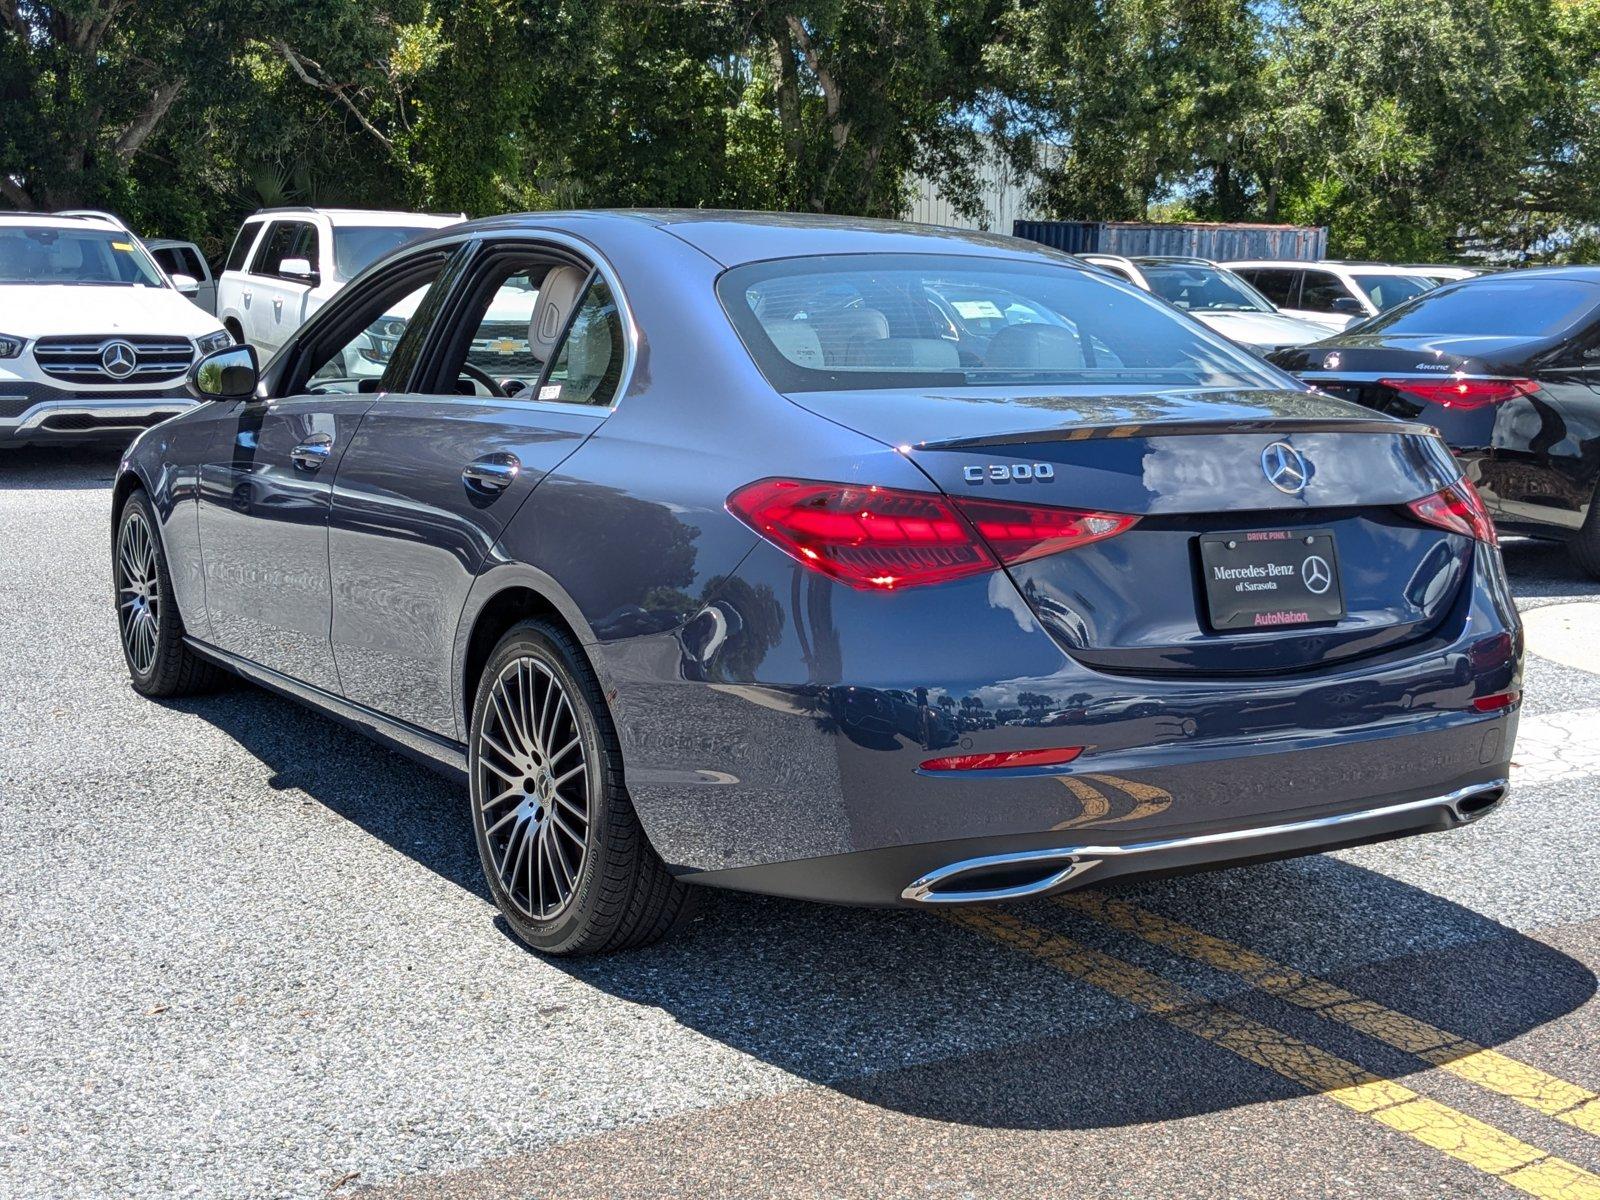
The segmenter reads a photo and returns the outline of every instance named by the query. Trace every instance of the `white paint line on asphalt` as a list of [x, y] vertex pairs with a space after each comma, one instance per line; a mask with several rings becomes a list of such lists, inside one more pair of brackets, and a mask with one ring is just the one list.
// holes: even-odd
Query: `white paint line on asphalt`
[[1600, 601], [1586, 601], [1539, 606], [1522, 614], [1528, 650], [1540, 657], [1571, 667], [1600, 674]]
[[1569, 778], [1600, 774], [1600, 707], [1589, 707], [1548, 715], [1525, 717], [1520, 721], [1512, 761], [1512, 783], [1525, 786], [1541, 784]]

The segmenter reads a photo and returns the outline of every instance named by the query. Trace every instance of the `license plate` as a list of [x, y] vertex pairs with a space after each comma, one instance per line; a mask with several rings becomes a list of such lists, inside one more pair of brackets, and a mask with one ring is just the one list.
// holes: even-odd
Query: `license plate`
[[1334, 537], [1331, 531], [1256, 530], [1201, 536], [1200, 543], [1201, 568], [1211, 628], [1218, 630], [1249, 628], [1264, 629], [1337, 621], [1345, 612]]

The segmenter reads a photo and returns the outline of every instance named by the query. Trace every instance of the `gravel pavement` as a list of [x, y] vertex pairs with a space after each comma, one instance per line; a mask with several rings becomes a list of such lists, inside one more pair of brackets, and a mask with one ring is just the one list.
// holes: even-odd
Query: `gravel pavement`
[[[107, 523], [114, 454], [39, 450], [0, 458], [0, 607], [12, 636], [0, 698], [0, 1197], [567, 1196], [1600, 1196], [1600, 1078], [1600, 899], [1600, 676], [1569, 641], [1599, 609], [1600, 585], [1580, 578], [1558, 548], [1514, 542], [1505, 554], [1524, 607], [1584, 605], [1534, 631], [1514, 800], [1487, 821], [1450, 834], [1107, 891], [1136, 925], [1049, 901], [1007, 909], [1003, 925], [714, 894], [693, 927], [664, 946], [595, 961], [550, 963], [522, 950], [497, 919], [480, 879], [462, 794], [440, 778], [295, 705], [246, 685], [164, 706], [139, 699], [127, 685], [109, 597]], [[1258, 957], [1352, 993], [1356, 1000], [1305, 1007], [1253, 964]], [[1235, 948], [1155, 936], [1175, 920]], [[1449, 1035], [1444, 1051], [1415, 1041], [1406, 1018]]]

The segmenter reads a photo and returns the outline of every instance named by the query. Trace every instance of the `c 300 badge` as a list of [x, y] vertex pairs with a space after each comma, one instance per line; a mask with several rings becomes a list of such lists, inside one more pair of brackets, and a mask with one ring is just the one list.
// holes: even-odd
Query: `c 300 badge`
[[1054, 480], [1054, 465], [1047, 463], [1006, 465], [1002, 464], [964, 466], [963, 471], [964, 480], [969, 484], [1024, 482], [1040, 482]]

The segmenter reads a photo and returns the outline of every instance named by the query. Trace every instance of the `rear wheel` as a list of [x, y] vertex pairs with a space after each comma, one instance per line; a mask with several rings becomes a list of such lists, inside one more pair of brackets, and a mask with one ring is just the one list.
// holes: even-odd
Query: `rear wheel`
[[214, 687], [221, 672], [191, 652], [183, 641], [183, 624], [174, 599], [171, 580], [152, 509], [144, 492], [138, 491], [129, 496], [119, 518], [113, 569], [120, 639], [134, 689], [145, 696], [168, 697], [197, 693]]
[[540, 620], [516, 624], [499, 642], [480, 679], [472, 716], [469, 768], [473, 822], [481, 860], [496, 903], [516, 935], [533, 948], [554, 955], [592, 954], [646, 944], [661, 937], [687, 915], [692, 890], [673, 878], [644, 835], [623, 784], [620, 749], [597, 682], [577, 645], [564, 630]]
[[1600, 579], [1600, 486], [1592, 499], [1586, 519], [1582, 527], [1569, 543], [1570, 553], [1577, 566], [1591, 577]]

